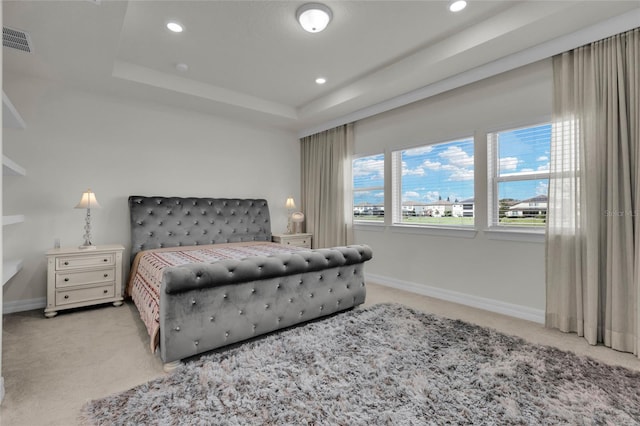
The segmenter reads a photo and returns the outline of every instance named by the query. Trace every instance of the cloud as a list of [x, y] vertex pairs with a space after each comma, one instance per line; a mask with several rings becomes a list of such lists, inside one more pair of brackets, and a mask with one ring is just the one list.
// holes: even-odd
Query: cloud
[[549, 159], [549, 157], [547, 156], [541, 156], [537, 158], [537, 161], [548, 161]]
[[425, 146], [417, 148], [411, 149], [410, 149], [403, 151], [403, 155], [406, 156], [416, 156], [425, 154], [429, 153], [433, 150], [433, 146]]
[[354, 161], [353, 166], [353, 177], [364, 177], [368, 176], [372, 178], [384, 178], [384, 160], [364, 159]]
[[418, 192], [412, 191], [406, 191], [403, 195], [403, 200], [412, 199], [418, 199], [420, 198], [420, 194]]
[[448, 180], [454, 181], [458, 181], [473, 180], [474, 178], [474, 170], [460, 168], [452, 172]]
[[466, 167], [473, 166], [474, 162], [473, 156], [468, 155], [467, 153], [460, 148], [456, 146], [451, 146], [444, 151], [438, 155], [442, 158], [448, 160], [449, 164], [459, 167]]
[[440, 195], [439, 191], [428, 191], [424, 196], [423, 198], [430, 202], [432, 201], [436, 201], [439, 199]]
[[524, 168], [519, 171], [521, 172], [532, 172], [535, 170], [531, 168]]
[[548, 162], [545, 164], [541, 165], [536, 169], [539, 171], [549, 171], [550, 169], [550, 163]]
[[402, 176], [413, 175], [420, 176], [424, 176], [425, 174], [424, 168], [420, 167], [420, 166], [414, 169], [409, 169], [407, 166], [406, 162], [402, 161]]
[[499, 167], [501, 171], [504, 170], [512, 170], [510, 171], [516, 170], [519, 162], [519, 159], [516, 157], [504, 157], [499, 159]]
[[536, 187], [536, 195], [547, 195], [548, 193], [548, 182], [544, 181], [543, 182], [539, 182], [537, 186]]
[[433, 170], [440, 170], [442, 166], [443, 165], [439, 162], [432, 162], [432, 161], [427, 159], [427, 160], [424, 161], [421, 166], [428, 169]]

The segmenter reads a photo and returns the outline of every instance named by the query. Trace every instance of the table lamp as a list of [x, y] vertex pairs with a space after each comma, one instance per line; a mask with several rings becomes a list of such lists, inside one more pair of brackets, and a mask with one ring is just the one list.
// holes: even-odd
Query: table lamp
[[80, 202], [74, 207], [77, 209], [86, 209], [84, 244], [78, 247], [81, 249], [94, 249], [97, 247], [91, 244], [91, 219], [90, 212], [91, 208], [101, 208], [97, 201], [94, 193], [89, 189], [83, 193]]

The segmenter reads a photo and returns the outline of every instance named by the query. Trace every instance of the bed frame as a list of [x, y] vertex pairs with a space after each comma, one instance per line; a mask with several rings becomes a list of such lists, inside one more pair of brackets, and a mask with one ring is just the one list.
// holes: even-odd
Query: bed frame
[[[228, 260], [207, 264], [192, 264], [168, 268], [164, 272], [160, 295], [160, 355], [166, 370], [176, 366], [181, 359], [356, 306], [364, 302], [366, 293], [363, 266], [364, 262], [372, 258], [371, 249], [365, 244], [262, 257], [253, 257], [242, 260]], [[266, 199], [229, 199], [129, 196], [129, 205], [131, 220], [131, 260], [141, 250], [168, 247], [190, 246], [232, 242], [271, 241], [270, 217]]]

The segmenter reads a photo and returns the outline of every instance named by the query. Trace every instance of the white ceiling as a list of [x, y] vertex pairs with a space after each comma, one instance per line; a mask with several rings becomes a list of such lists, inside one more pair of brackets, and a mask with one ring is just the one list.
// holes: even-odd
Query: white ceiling
[[[429, 94], [425, 89], [459, 77], [458, 85], [469, 81], [470, 72], [486, 76], [488, 66], [503, 60], [503, 67], [493, 67], [493, 73], [539, 59], [550, 52], [539, 47], [563, 39], [563, 49], [629, 28], [615, 29], [620, 17], [640, 27], [640, 0], [570, 1], [468, 0], [468, 7], [457, 15], [448, 11], [448, 1], [325, 1], [333, 12], [333, 20], [324, 32], [313, 34], [303, 31], [295, 20], [295, 11], [304, 1], [198, 1], [176, 0], [116, 1], [108, 0], [56, 1], [3, 1], [3, 25], [29, 32], [35, 52], [28, 54], [3, 47], [4, 72], [37, 77], [87, 89], [143, 99], [253, 122], [257, 121], [305, 133], [367, 111], [375, 112], [398, 103], [398, 99], [416, 100], [416, 93]], [[184, 33], [173, 34], [164, 27], [169, 20], [177, 20], [186, 27]], [[313, 82], [318, 75], [328, 79], [322, 87]], [[188, 72], [177, 71], [176, 63], [188, 64]], [[612, 17], [615, 24], [602, 30], [602, 24]], [[534, 51], [533, 55], [523, 56], [521, 51]], [[504, 61], [517, 55], [518, 61]]]

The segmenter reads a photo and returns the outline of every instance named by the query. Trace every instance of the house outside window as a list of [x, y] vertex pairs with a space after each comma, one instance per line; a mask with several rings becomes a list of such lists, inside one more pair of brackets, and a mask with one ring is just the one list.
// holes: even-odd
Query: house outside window
[[489, 181], [488, 186], [489, 222], [490, 227], [527, 227], [541, 231], [545, 228], [548, 200], [549, 164], [551, 133], [551, 123], [496, 132], [488, 134]]
[[382, 223], [384, 220], [384, 154], [378, 154], [364, 157], [355, 158], [352, 163], [353, 187], [353, 215], [354, 221], [365, 222], [377, 222]]
[[392, 152], [392, 164], [394, 208], [393, 223], [409, 225], [451, 227], [474, 226], [474, 142], [471, 137], [459, 140], [427, 145], [415, 148], [396, 151]]

